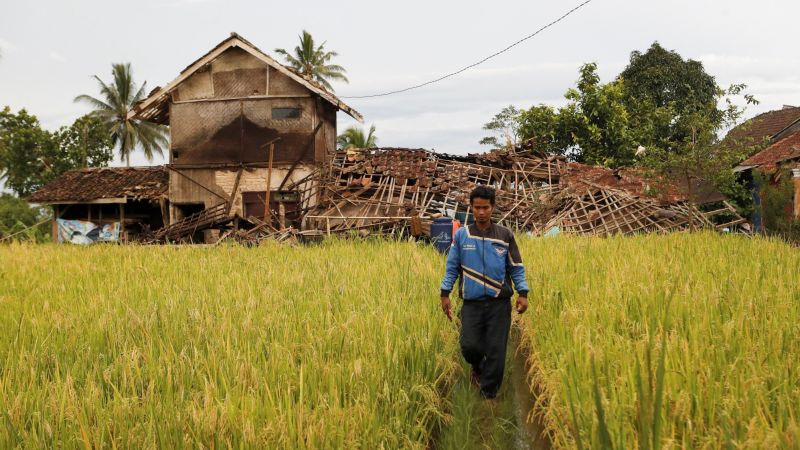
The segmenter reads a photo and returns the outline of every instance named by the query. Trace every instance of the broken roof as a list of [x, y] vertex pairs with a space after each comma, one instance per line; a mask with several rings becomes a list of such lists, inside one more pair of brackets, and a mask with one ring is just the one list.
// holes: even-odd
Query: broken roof
[[757, 167], [769, 170], [774, 169], [782, 162], [800, 158], [800, 132], [789, 135], [779, 140], [741, 163], [737, 168], [739, 170], [745, 170]]
[[364, 122], [361, 114], [343, 102], [333, 94], [316, 82], [281, 64], [249, 42], [234, 32], [231, 36], [221, 42], [211, 50], [188, 66], [172, 81], [165, 86], [155, 88], [148, 97], [136, 103], [128, 114], [129, 118], [134, 118], [165, 124], [168, 120], [170, 94], [176, 87], [193, 74], [227, 50], [233, 47], [239, 48], [249, 53], [267, 65], [276, 69], [318, 95], [323, 99], [360, 122]]
[[87, 168], [67, 171], [56, 179], [48, 183], [26, 198], [27, 202], [45, 204], [90, 202], [105, 199], [146, 199], [153, 200], [167, 196], [169, 180], [167, 169], [163, 166], [151, 166], [149, 167], [115, 167]]

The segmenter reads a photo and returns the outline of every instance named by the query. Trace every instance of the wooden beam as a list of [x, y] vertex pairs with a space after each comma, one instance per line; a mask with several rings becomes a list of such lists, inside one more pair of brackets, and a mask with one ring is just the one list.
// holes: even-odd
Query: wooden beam
[[91, 200], [77, 201], [57, 201], [42, 203], [43, 204], [49, 204], [53, 205], [60, 204], [66, 205], [79, 204], [101, 204], [124, 203], [127, 201], [127, 197], [116, 197], [112, 198], [104, 198]]
[[303, 95], [263, 95], [245, 96], [225, 98], [204, 98], [171, 102], [176, 105], [183, 104], [213, 102], [228, 102], [232, 101], [255, 100], [282, 99], [290, 99], [311, 98], [311, 94], [307, 94]]
[[271, 189], [271, 185], [272, 165], [274, 150], [274, 142], [269, 143], [268, 166], [268, 170], [266, 183], [266, 187], [265, 208], [263, 220], [265, 222], [271, 226], [272, 224], [272, 216], [270, 207]]
[[51, 228], [51, 236], [54, 243], [58, 243], [58, 231], [57, 218], [59, 218], [58, 209], [59, 211], [59, 205], [53, 205], [53, 216]]
[[124, 239], [125, 233], [125, 227], [124, 223], [125, 217], [125, 204], [119, 204], [119, 217], [120, 224], [119, 237], [120, 241], [125, 242], [127, 242], [127, 239]]
[[228, 206], [225, 214], [230, 214], [230, 212], [237, 196], [238, 188], [243, 170], [243, 167], [240, 167], [237, 173], [232, 191], [230, 197], [231, 197], [228, 202]]

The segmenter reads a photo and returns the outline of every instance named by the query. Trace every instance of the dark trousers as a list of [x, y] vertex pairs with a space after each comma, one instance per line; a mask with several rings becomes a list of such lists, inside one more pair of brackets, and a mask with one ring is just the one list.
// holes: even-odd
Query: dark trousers
[[487, 397], [493, 397], [497, 394], [503, 378], [506, 355], [506, 350], [511, 320], [511, 304], [510, 299], [500, 299], [469, 301], [464, 301], [460, 313], [461, 322], [460, 345], [462, 354], [466, 360], [480, 376], [480, 383], [481, 393]]

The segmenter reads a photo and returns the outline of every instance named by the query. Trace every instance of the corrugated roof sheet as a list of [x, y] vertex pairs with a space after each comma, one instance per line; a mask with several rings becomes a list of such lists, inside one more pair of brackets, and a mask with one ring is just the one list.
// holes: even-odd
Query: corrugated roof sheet
[[167, 170], [164, 166], [151, 166], [149, 167], [111, 167], [78, 169], [66, 172], [56, 179], [45, 185], [25, 199], [32, 203], [86, 202], [100, 199], [128, 197], [130, 199], [157, 199], [168, 194], [169, 178]]

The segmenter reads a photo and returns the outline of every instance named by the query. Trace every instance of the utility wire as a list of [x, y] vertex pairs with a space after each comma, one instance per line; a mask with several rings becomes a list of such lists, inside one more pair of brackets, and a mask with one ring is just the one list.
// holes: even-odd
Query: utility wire
[[369, 95], [353, 96], [342, 96], [339, 98], [352, 99], [358, 99], [380, 97], [401, 93], [427, 86], [457, 75], [465, 71], [481, 64], [491, 59], [532, 38], [547, 29], [560, 22], [567, 17], [589, 3], [594, 0], [586, 0], [570, 10], [558, 18], [540, 28], [533, 33], [522, 38], [501, 50], [494, 53], [476, 62], [462, 68], [454, 72], [449, 73], [438, 78], [405, 88], [387, 92]]

